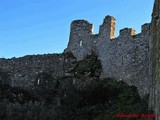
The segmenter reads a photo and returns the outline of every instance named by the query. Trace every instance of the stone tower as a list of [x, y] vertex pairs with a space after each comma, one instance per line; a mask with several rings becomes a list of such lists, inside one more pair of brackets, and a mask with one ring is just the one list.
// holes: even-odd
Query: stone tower
[[88, 55], [89, 55], [93, 52], [97, 53], [97, 45], [100, 44], [102, 48], [102, 44], [103, 46], [104, 44], [106, 48], [106, 46], [107, 40], [108, 42], [115, 37], [115, 18], [109, 15], [105, 17], [102, 24], [99, 29], [99, 34], [95, 35], [93, 33], [93, 24], [92, 24], [85, 20], [74, 20], [71, 24], [70, 36], [68, 46], [66, 50], [72, 52], [75, 57], [76, 57], [78, 61], [81, 60]]
[[92, 35], [93, 29], [93, 25], [87, 21], [85, 20], [76, 20], [72, 22], [71, 25], [70, 37], [69, 39], [68, 48], [73, 54], [77, 59], [77, 60], [81, 60], [82, 59], [88, 54], [90, 54], [91, 49], [90, 44], [91, 44], [90, 37]]

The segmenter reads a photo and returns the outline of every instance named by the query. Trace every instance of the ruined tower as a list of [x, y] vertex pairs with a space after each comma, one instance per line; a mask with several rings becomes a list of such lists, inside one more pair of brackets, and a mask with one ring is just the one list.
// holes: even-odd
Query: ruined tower
[[68, 46], [66, 50], [72, 52], [73, 54], [77, 59], [77, 60], [81, 60], [88, 55], [89, 55], [93, 52], [97, 53], [97, 47], [98, 45], [102, 47], [103, 44], [103, 47], [106, 43], [107, 40], [108, 42], [115, 37], [115, 18], [109, 15], [105, 17], [102, 24], [99, 29], [99, 34], [94, 35], [93, 32], [93, 24], [92, 24], [85, 20], [76, 20], [71, 23], [70, 32], [70, 36]]
[[69, 38], [68, 48], [73, 54], [77, 59], [77, 60], [81, 60], [82, 59], [88, 54], [90, 54], [91, 49], [90, 44], [91, 44], [90, 37], [92, 35], [93, 29], [93, 25], [87, 21], [85, 20], [76, 20], [71, 23], [70, 40]]

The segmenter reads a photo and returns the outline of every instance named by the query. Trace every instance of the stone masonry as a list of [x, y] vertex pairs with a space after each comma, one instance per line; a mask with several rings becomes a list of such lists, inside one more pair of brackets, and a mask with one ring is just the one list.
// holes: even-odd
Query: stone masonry
[[157, 115], [156, 120], [160, 120], [160, 0], [155, 0], [154, 9], [153, 8], [152, 19], [152, 32], [153, 40], [152, 45], [153, 43], [152, 52], [152, 74], [153, 72], [152, 77], [152, 90], [151, 95], [153, 107], [156, 114]]
[[100, 60], [101, 60], [102, 68], [101, 78], [109, 77], [114, 78], [119, 81], [121, 80], [125, 82], [129, 85], [133, 85], [137, 87], [139, 92], [141, 96], [143, 96], [150, 93], [149, 92], [151, 87], [151, 77], [150, 58], [150, 50], [152, 38], [151, 35], [150, 23], [142, 25], [142, 30], [140, 34], [136, 34], [135, 30], [131, 28], [125, 28], [121, 30], [120, 29], [120, 34], [119, 36], [115, 38], [115, 28], [116, 20], [114, 17], [110, 16], [106, 16], [102, 24], [99, 29], [99, 34], [94, 35], [93, 32], [93, 25], [87, 21], [83, 20], [76, 20], [72, 22], [71, 27], [70, 39], [68, 44], [68, 48], [64, 51], [71, 52], [72, 52], [77, 59], [77, 60], [81, 60], [87, 56], [85, 55], [89, 55], [93, 52], [96, 53]]
[[[75, 67], [71, 63], [77, 61], [83, 60], [86, 56], [95, 53], [98, 57], [102, 65], [102, 69], [101, 78], [105, 78], [110, 77], [115, 79], [118, 81], [123, 81], [129, 85], [133, 85], [136, 86], [141, 97], [144, 97], [145, 95], [149, 95], [149, 107], [154, 109], [156, 114], [160, 114], [160, 84], [159, 80], [160, 78], [159, 61], [160, 57], [159, 54], [160, 46], [159, 48], [160, 23], [159, 18], [160, 20], [160, 0], [155, 0], [151, 23], [142, 24], [141, 33], [137, 34], [135, 30], [131, 28], [125, 28], [120, 31], [120, 35], [115, 38], [116, 20], [113, 16], [106, 16], [102, 24], [99, 28], [99, 34], [93, 34], [93, 24], [92, 24], [85, 20], [76, 20], [71, 23], [71, 28], [69, 41], [68, 46], [64, 51], [64, 53], [60, 54], [36, 55], [24, 56], [26, 57], [8, 59], [0, 58], [0, 72], [4, 71], [4, 72], [9, 74], [7, 80], [9, 84], [13, 86], [17, 86], [29, 89], [33, 88], [34, 84], [37, 79], [38, 74], [45, 72], [51, 73], [53, 77], [61, 77], [66, 75], [68, 69]], [[73, 56], [67, 58], [65, 54], [67, 54], [72, 52]], [[157, 120], [160, 120], [160, 118], [157, 117]], [[0, 80], [2, 79], [0, 75]]]
[[9, 77], [8, 79], [9, 79], [7, 84], [9, 84], [13, 86], [17, 86], [22, 87], [26, 89], [31, 89], [33, 86], [36, 79], [38, 75], [39, 74], [44, 72], [51, 73], [53, 74], [51, 75], [55, 77], [59, 77], [63, 76], [63, 69], [64, 55], [62, 54], [50, 54], [46, 55], [31, 55], [19, 58], [5, 59], [1, 58], [0, 61], [0, 70], [7, 72]]

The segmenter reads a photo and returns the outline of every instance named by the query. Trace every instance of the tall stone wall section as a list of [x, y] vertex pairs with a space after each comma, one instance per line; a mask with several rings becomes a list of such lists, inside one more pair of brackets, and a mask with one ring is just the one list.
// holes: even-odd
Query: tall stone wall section
[[14, 86], [18, 86], [22, 87], [26, 89], [31, 89], [34, 85], [36, 79], [39, 73], [45, 72], [52, 73], [52, 76], [55, 77], [59, 77], [63, 76], [64, 72], [63, 67], [64, 59], [64, 55], [62, 54], [50, 54], [46, 55], [32, 55], [19, 58], [5, 59], [0, 58], [0, 68], [1, 70], [6, 72], [9, 73], [9, 77], [7, 81], [8, 81], [10, 85]]
[[152, 15], [152, 30], [153, 40], [152, 45], [153, 43], [152, 52], [152, 79], [153, 77], [152, 81], [153, 85], [152, 83], [152, 100], [153, 106], [155, 113], [157, 116], [156, 115], [156, 120], [160, 120], [160, 0], [155, 0], [154, 7]]
[[152, 40], [150, 34], [149, 27], [150, 29], [149, 24], [147, 24], [143, 26], [142, 30], [144, 30], [144, 28], [148, 27], [148, 31], [144, 32], [144, 31], [140, 34], [135, 35], [133, 29], [131, 29], [127, 28], [120, 31], [120, 35], [116, 38], [111, 40], [110, 39], [108, 43], [106, 43], [104, 47], [99, 46], [99, 57], [101, 61], [103, 68], [102, 77], [109, 77], [114, 78], [119, 81], [123, 81], [130, 85], [133, 85], [137, 87], [139, 92], [142, 96], [148, 93], [150, 89], [151, 85], [151, 80], [149, 77], [150, 71], [149, 67], [150, 61], [149, 62], [150, 56], [150, 50], [149, 41], [151, 41]]
[[71, 25], [71, 29], [70, 38], [68, 46], [69, 47], [65, 50], [72, 52], [77, 59], [78, 60], [84, 59], [87, 54], [91, 54], [92, 52], [96, 53], [101, 61], [102, 67], [102, 72], [101, 77], [110, 77], [114, 78], [119, 81], [121, 81], [121, 80], [125, 82], [129, 85], [133, 85], [137, 87], [139, 92], [141, 96], [144, 96], [145, 94], [149, 94], [151, 86], [151, 82], [150, 53], [150, 48], [152, 39], [151, 35], [150, 24], [145, 24], [142, 26], [142, 30], [140, 34], [136, 34], [135, 30], [131, 28], [126, 28], [121, 30], [119, 36], [115, 38], [114, 36], [115, 32], [115, 26], [116, 22], [114, 17], [110, 16], [106, 16], [99, 30], [99, 34], [94, 35], [92, 30], [94, 26], [90, 23], [84, 20], [73, 21]]

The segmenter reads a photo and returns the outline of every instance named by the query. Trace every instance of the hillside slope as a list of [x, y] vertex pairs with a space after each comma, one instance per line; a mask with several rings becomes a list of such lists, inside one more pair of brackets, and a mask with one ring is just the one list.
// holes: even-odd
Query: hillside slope
[[[10, 86], [5, 84], [5, 78], [7, 78], [7, 74], [1, 70], [0, 74], [1, 78], [0, 91], [0, 119], [3, 120], [115, 120], [120, 119], [116, 115], [120, 113], [145, 114], [151, 113], [153, 112], [148, 110], [148, 96], [141, 99], [137, 91], [136, 87], [132, 86], [128, 86], [122, 82], [116, 82], [113, 78], [100, 79], [101, 67], [100, 61], [98, 59], [95, 55], [90, 55], [92, 56], [88, 56], [83, 60], [78, 62], [74, 62], [74, 68], [72, 64], [72, 69], [67, 71], [66, 76], [59, 78], [54, 78], [50, 72], [46, 72], [40, 73], [37, 79], [39, 82], [35, 82], [35, 86], [33, 90], [27, 91], [20, 88]], [[127, 120], [131, 119], [142, 120], [142, 118], [129, 118], [128, 116]], [[68, 54], [70, 58], [72, 54]], [[143, 119], [146, 120], [146, 118]]]

